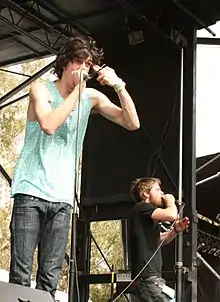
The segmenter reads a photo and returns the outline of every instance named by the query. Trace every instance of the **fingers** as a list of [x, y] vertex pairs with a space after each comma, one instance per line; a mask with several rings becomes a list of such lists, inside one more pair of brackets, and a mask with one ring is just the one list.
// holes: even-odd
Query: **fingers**
[[103, 86], [107, 84], [106, 83], [105, 80], [101, 81], [100, 80], [100, 84]]
[[97, 81], [99, 81], [102, 86], [106, 85], [106, 81], [104, 77], [104, 75], [100, 75], [97, 77]]
[[175, 199], [173, 195], [171, 194], [165, 194], [163, 197], [164, 200], [167, 206], [171, 204], [175, 204]]
[[79, 84], [81, 82], [85, 82], [88, 76], [88, 74], [86, 70], [82, 69], [77, 69], [79, 70], [72, 71], [73, 83], [74, 81], [75, 85]]
[[105, 65], [107, 64], [103, 64], [102, 66], [97, 65], [93, 65], [93, 70], [98, 73], [101, 74], [102, 74], [104, 70], [108, 70], [112, 69], [107, 66]]
[[101, 85], [107, 85], [113, 87], [120, 81], [120, 82], [123, 80], [120, 80], [113, 69], [107, 66], [103, 65], [101, 67], [97, 65], [93, 65], [93, 67], [94, 71], [98, 74], [97, 81], [100, 82]]
[[98, 69], [99, 71], [101, 67], [99, 65], [95, 65], [95, 64], [91, 67], [95, 70], [94, 71], [98, 72]]
[[189, 223], [189, 218], [187, 217], [185, 217], [181, 220], [186, 221], [188, 221]]
[[100, 75], [97, 77], [97, 81], [99, 81], [99, 82], [103, 80], [104, 76], [105, 75]]
[[181, 221], [183, 223], [187, 225], [190, 223], [189, 220], [189, 218], [188, 217], [184, 217]]

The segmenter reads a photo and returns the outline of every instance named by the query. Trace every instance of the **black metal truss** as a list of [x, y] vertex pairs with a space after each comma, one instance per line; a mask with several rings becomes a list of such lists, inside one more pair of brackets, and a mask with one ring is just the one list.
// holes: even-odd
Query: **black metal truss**
[[[79, 26], [75, 26], [71, 23], [65, 23], [64, 21], [63, 14], [59, 13], [55, 7], [51, 8], [49, 12], [55, 17], [56, 21], [54, 26], [53, 22], [47, 18], [43, 12], [45, 6], [47, 6], [50, 6], [43, 1], [30, 1], [22, 6], [15, 3], [15, 1], [7, 0], [2, 0], [2, 2], [6, 7], [0, 11], [0, 20], [2, 21], [15, 31], [2, 37], [3, 39], [8, 38], [16, 39], [16, 41], [29, 49], [35, 53], [36, 57], [40, 57], [40, 52], [35, 49], [30, 45], [28, 43], [24, 42], [19, 39], [21, 36], [25, 36], [33, 40], [43, 47], [48, 55], [49, 53], [56, 54], [59, 46], [59, 42], [64, 41], [67, 37], [72, 36], [78, 34], [90, 34]], [[20, 26], [22, 20], [25, 20], [31, 22], [30, 28], [25, 29]], [[39, 30], [44, 34], [44, 39], [40, 39], [38, 36]], [[18, 21], [16, 19], [19, 14], [20, 18]], [[52, 42], [51, 35], [53, 33], [53, 40]], [[38, 4], [43, 3], [44, 7]], [[4, 15], [2, 14], [6, 12], [7, 9], [7, 14]], [[57, 24], [58, 20], [60, 24]], [[6, 15], [9, 17], [4, 17]]]
[[9, 73], [23, 76], [28, 77], [32, 77], [29, 75], [25, 74], [13, 71], [5, 69], [0, 68], [0, 71], [7, 73]]
[[200, 37], [198, 38], [197, 39], [197, 44], [208, 45], [220, 45], [220, 38], [204, 38]]
[[19, 92], [41, 76], [52, 68], [54, 64], [54, 61], [52, 62], [43, 68], [32, 76], [30, 77], [25, 81], [13, 89], [8, 93], [1, 98], [0, 101], [0, 105], [4, 103], [9, 99], [15, 95], [15, 94]]
[[[2, 36], [1, 40], [12, 38], [30, 50], [34, 53], [26, 57], [25, 59], [39, 58], [48, 54], [57, 54], [57, 45], [60, 40], [64, 40], [69, 36], [75, 35], [77, 32], [83, 34], [87, 33], [72, 24], [63, 22], [60, 24], [53, 25], [50, 20], [46, 19], [42, 12], [45, 6], [51, 11], [56, 12], [56, 18], [60, 20], [59, 10], [54, 7], [49, 8], [47, 3], [45, 1], [28, 1], [28, 3], [18, 4], [14, 1], [8, 0], [1, 0], [4, 7], [0, 12], [0, 20], [4, 22], [8, 26], [14, 30], [13, 33]], [[53, 67], [53, 62], [52, 62], [35, 74], [9, 92], [0, 99], [0, 104], [4, 103], [31, 83]], [[27, 43], [20, 40], [21, 35], [22, 36], [28, 37], [36, 42], [44, 48], [43, 52], [38, 51]], [[28, 93], [14, 100], [1, 106], [0, 110], [28, 96]], [[21, 27], [21, 21], [25, 19], [31, 22], [31, 26], [27, 29]], [[10, 185], [11, 181], [3, 167], [1, 165], [0, 170]], [[43, 30], [45, 39], [39, 39], [36, 33], [40, 30]], [[11, 59], [6, 63], [10, 64], [16, 62], [16, 60]], [[52, 32], [54, 35], [53, 43], [50, 38]], [[41, 2], [44, 6], [44, 7], [39, 4]], [[3, 15], [6, 11], [7, 9], [7, 13]], [[64, 19], [62, 15], [62, 22]], [[18, 21], [18, 16], [20, 17]]]
[[172, 0], [172, 1], [175, 5], [176, 6], [181, 10], [193, 20], [194, 20], [197, 25], [202, 27], [209, 33], [213, 36], [216, 36], [216, 34], [209, 28], [207, 24], [200, 19], [188, 9], [177, 0]]
[[0, 165], [0, 172], [8, 183], [9, 185], [10, 186], [11, 186], [12, 180], [11, 178], [1, 164]]
[[17, 98], [16, 99], [9, 102], [1, 106], [0, 107], [0, 111], [5, 108], [23, 99], [29, 96], [29, 93], [27, 93]]

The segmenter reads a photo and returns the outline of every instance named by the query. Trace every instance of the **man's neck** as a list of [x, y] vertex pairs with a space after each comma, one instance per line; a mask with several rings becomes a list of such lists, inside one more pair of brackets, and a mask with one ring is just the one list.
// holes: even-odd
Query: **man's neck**
[[59, 91], [59, 92], [62, 96], [64, 99], [70, 95], [74, 89], [75, 87], [75, 85], [71, 86], [66, 83], [68, 82], [64, 80], [66, 79], [61, 78], [56, 81], [56, 86]]

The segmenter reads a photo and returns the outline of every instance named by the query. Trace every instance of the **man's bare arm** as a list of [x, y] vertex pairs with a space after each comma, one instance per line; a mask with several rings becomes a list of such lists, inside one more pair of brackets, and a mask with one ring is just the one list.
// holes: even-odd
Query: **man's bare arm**
[[[31, 87], [30, 92], [30, 105], [38, 122], [39, 122], [41, 128], [46, 134], [51, 135], [64, 123], [72, 111], [76, 106], [79, 96], [79, 86], [77, 85], [73, 91], [57, 108], [52, 110], [52, 108], [49, 102], [50, 98], [49, 92], [45, 84], [39, 82], [35, 82]], [[81, 88], [81, 93], [83, 90]]]
[[129, 130], [135, 130], [139, 128], [140, 124], [139, 120], [134, 103], [131, 97], [125, 88], [125, 84], [117, 75], [113, 69], [107, 66], [100, 69], [101, 66], [93, 65], [93, 69], [98, 73], [97, 81], [102, 85], [107, 85], [113, 88], [118, 95], [119, 101], [120, 99], [121, 108], [112, 103], [104, 94], [95, 90], [91, 90], [91, 96], [97, 99], [96, 107], [95, 110], [110, 120], [124, 127]]
[[160, 233], [160, 239], [161, 243], [163, 240], [163, 245], [166, 245], [170, 243], [177, 235], [177, 234], [174, 229], [171, 230], [166, 232]]
[[95, 103], [95, 105], [94, 109], [99, 113], [108, 119], [117, 124], [129, 130], [137, 130], [140, 126], [139, 119], [136, 111], [135, 106], [129, 94], [125, 88], [123, 88], [119, 93], [118, 91], [118, 96], [120, 100], [121, 106], [121, 108], [110, 101], [107, 96], [102, 93], [101, 92], [91, 88], [88, 90], [90, 95], [91, 99], [93, 99]]
[[164, 240], [163, 245], [169, 244], [176, 236], [177, 234], [186, 230], [187, 228], [188, 230], [189, 222], [190, 224], [188, 217], [185, 217], [180, 220], [178, 219], [175, 223], [175, 224], [172, 230], [162, 233], [161, 233], [160, 237], [161, 241]]
[[170, 194], [166, 194], [165, 196], [164, 194], [164, 200], [166, 204], [166, 209], [160, 208], [155, 209], [151, 216], [152, 219], [162, 221], [173, 221], [177, 219], [178, 219], [178, 212], [175, 204], [175, 200], [174, 196]]

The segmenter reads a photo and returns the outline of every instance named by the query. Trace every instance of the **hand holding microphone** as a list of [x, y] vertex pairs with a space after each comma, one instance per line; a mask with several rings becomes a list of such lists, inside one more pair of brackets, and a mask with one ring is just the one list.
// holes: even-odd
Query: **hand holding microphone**
[[175, 202], [175, 197], [171, 194], [164, 194], [162, 197], [164, 203], [167, 210], [169, 210], [172, 214], [173, 220], [179, 219], [179, 217], [177, 209]]
[[162, 198], [164, 202], [166, 207], [174, 206], [175, 204], [175, 197], [171, 194], [164, 194], [162, 197]]
[[84, 69], [78, 69], [74, 71], [72, 71], [72, 77], [73, 83], [74, 83], [76, 87], [77, 85], [82, 89], [86, 87], [86, 82], [89, 76], [86, 70]]

